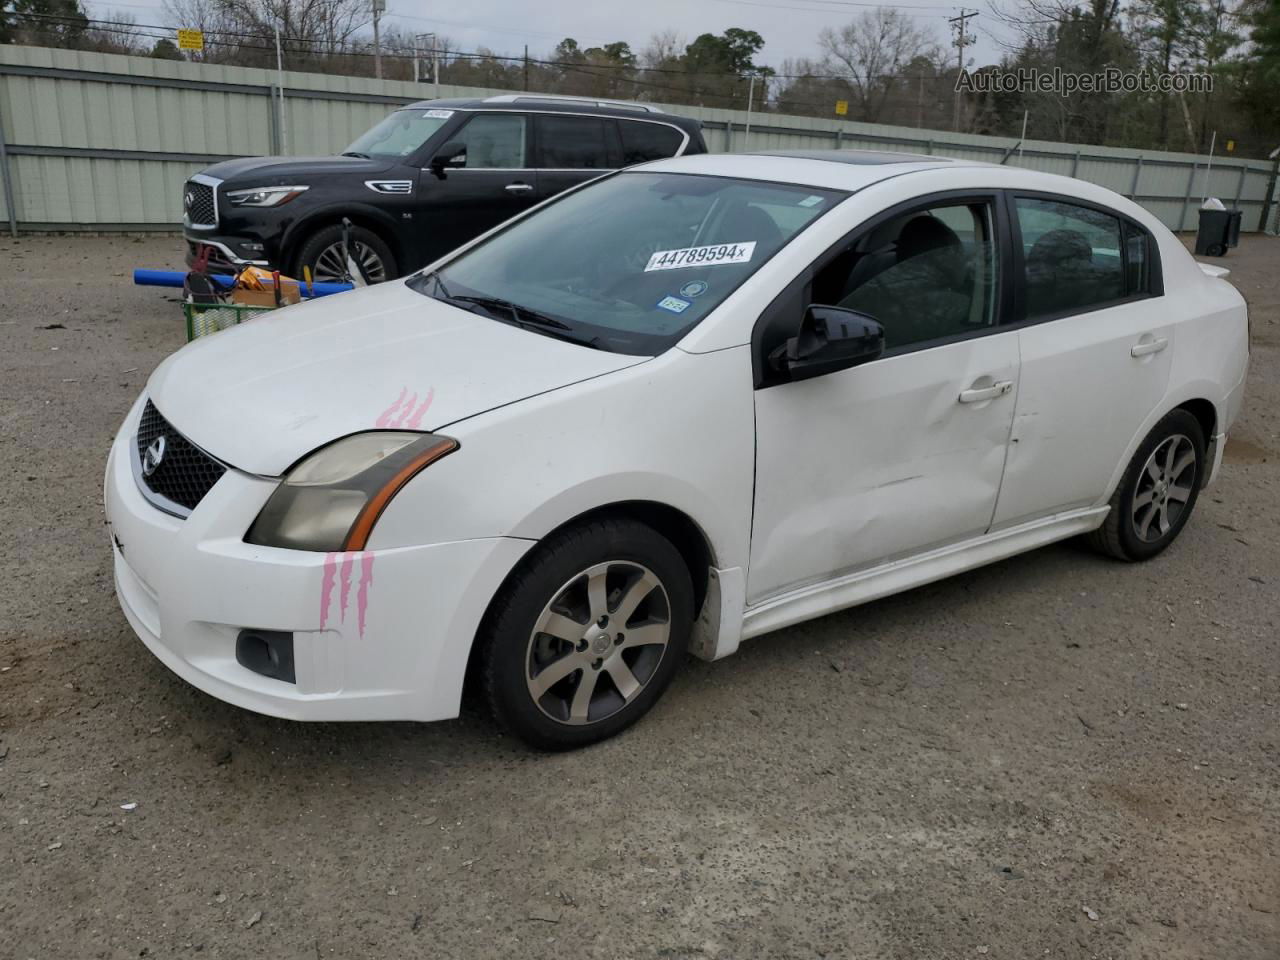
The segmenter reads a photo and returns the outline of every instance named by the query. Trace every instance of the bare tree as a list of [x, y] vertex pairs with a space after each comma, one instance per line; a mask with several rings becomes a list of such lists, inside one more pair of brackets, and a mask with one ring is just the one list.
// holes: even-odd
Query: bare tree
[[840, 77], [847, 86], [850, 96], [852, 118], [877, 123], [891, 93], [904, 82], [898, 75], [908, 63], [921, 58], [933, 61], [942, 57], [935, 35], [928, 29], [917, 25], [907, 16], [892, 8], [879, 7], [861, 15], [839, 29], [824, 28], [819, 37], [819, 47], [823, 55], [819, 65], [822, 72]]

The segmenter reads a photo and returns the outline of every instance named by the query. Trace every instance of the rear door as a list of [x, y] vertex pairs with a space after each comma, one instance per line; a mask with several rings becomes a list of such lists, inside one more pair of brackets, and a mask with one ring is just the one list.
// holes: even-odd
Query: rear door
[[614, 122], [611, 118], [563, 114], [537, 114], [536, 118], [537, 130], [537, 159], [539, 198], [544, 199], [618, 167], [621, 154]]
[[993, 527], [1007, 526], [1100, 501], [1138, 430], [1164, 398], [1170, 376], [1176, 311], [1164, 302], [1156, 243], [1141, 226], [1105, 208], [1047, 195], [1020, 195], [1011, 198], [1019, 309], [1025, 325], [1019, 330], [1021, 376], [1007, 465]]
[[428, 168], [421, 171], [418, 192], [419, 214], [415, 219], [424, 251], [424, 261], [434, 259], [528, 208], [537, 200], [538, 177], [531, 164], [532, 121], [528, 115], [511, 112], [476, 113], [448, 140], [459, 142], [466, 157], [464, 166], [447, 169], [442, 180]]

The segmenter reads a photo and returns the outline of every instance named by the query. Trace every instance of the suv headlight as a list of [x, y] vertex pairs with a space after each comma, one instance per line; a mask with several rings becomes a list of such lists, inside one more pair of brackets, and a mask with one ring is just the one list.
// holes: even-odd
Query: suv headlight
[[324, 552], [363, 550], [376, 520], [392, 497], [418, 472], [460, 446], [453, 438], [425, 433], [381, 431], [353, 434], [316, 451], [294, 466], [265, 504], [244, 539], [258, 545]]
[[225, 194], [228, 201], [234, 206], [273, 207], [288, 202], [307, 190], [309, 186], [296, 185], [288, 186], [252, 188], [229, 191]]

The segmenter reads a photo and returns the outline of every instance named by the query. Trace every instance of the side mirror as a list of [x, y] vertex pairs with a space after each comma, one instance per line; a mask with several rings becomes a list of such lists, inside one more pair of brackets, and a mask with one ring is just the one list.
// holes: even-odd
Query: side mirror
[[459, 168], [465, 166], [467, 157], [467, 148], [465, 143], [461, 141], [449, 141], [431, 158], [430, 169], [435, 176], [440, 179], [446, 179], [445, 169], [450, 168]]
[[884, 348], [884, 331], [882, 325], [871, 316], [839, 307], [811, 304], [806, 310], [797, 335], [789, 339], [770, 353], [769, 361], [774, 370], [791, 382], [825, 375], [876, 359], [882, 355]]

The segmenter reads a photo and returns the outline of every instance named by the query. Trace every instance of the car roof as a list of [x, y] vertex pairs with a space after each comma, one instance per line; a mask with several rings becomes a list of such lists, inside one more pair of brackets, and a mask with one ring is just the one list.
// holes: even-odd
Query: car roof
[[915, 171], [990, 165], [944, 157], [851, 150], [790, 151], [750, 154], [703, 154], [659, 160], [632, 168], [647, 171], [697, 174], [759, 180], [849, 191], [856, 191], [884, 179]]
[[611, 100], [600, 98], [560, 96], [543, 94], [508, 94], [482, 98], [452, 98], [420, 101], [408, 105], [402, 109], [434, 109], [564, 113], [593, 115], [635, 120], [644, 120], [668, 123], [688, 131], [695, 131], [701, 128], [700, 121], [667, 112], [657, 105], [637, 102]]

